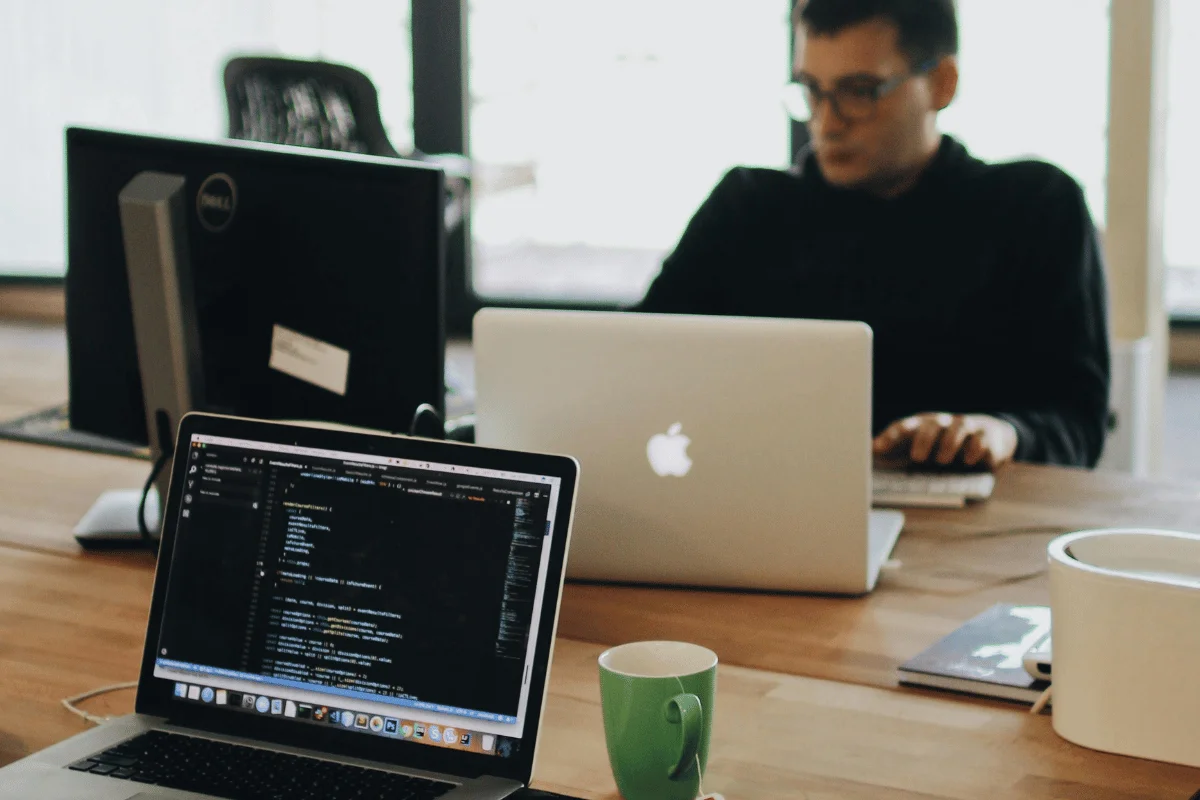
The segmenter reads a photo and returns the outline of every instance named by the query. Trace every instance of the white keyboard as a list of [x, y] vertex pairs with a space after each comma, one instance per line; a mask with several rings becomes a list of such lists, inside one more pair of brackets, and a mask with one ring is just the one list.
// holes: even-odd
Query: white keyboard
[[874, 506], [919, 507], [941, 507], [946, 508], [963, 507], [969, 502], [986, 500], [991, 496], [995, 485], [995, 476], [990, 473], [930, 473], [899, 471], [877, 470], [873, 472], [872, 501]]

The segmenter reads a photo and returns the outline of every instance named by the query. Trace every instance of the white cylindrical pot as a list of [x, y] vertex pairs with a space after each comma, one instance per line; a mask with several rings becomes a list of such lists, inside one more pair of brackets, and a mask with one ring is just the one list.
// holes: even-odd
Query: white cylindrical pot
[[1114, 753], [1200, 767], [1200, 535], [1162, 530], [1115, 529], [1077, 532], [1057, 538], [1049, 545], [1052, 633], [1053, 727], [1063, 738], [1086, 747]]

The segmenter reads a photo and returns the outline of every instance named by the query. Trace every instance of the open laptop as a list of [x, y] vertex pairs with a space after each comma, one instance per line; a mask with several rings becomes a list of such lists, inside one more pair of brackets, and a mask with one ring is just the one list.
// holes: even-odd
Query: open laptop
[[490, 446], [545, 449], [573, 454], [589, 476], [582, 491], [568, 576], [578, 579], [851, 594], [870, 592], [903, 524], [901, 512], [871, 512], [871, 329], [862, 323], [733, 317], [484, 309], [475, 316], [476, 441]]
[[191, 414], [181, 423], [166, 511], [135, 712], [0, 769], [0, 798], [30, 800], [216, 797], [225, 798], [504, 798], [530, 781], [549, 669], [575, 493], [577, 464], [570, 458], [504, 451], [449, 443]]

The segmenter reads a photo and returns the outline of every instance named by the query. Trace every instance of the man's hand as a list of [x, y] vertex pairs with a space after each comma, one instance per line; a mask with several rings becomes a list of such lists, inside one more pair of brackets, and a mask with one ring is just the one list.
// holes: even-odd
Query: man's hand
[[873, 440], [873, 451], [878, 465], [893, 467], [919, 465], [982, 467], [994, 470], [1011, 460], [1017, 445], [1017, 430], [1007, 421], [981, 414], [922, 413], [902, 419], [891, 424]]

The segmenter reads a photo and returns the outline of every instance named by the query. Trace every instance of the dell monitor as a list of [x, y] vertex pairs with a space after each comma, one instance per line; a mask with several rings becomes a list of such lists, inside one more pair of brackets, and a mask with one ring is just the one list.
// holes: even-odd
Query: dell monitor
[[201, 359], [199, 409], [261, 418], [323, 421], [386, 431], [407, 431], [417, 408], [426, 402], [444, 415], [444, 177], [440, 169], [401, 160], [243, 142], [206, 143], [77, 128], [66, 130], [68, 265], [66, 280], [70, 423], [74, 429], [137, 443], [148, 441], [118, 196], [138, 176], [147, 172], [181, 177], [180, 241], [184, 242], [191, 275], [191, 299]]

